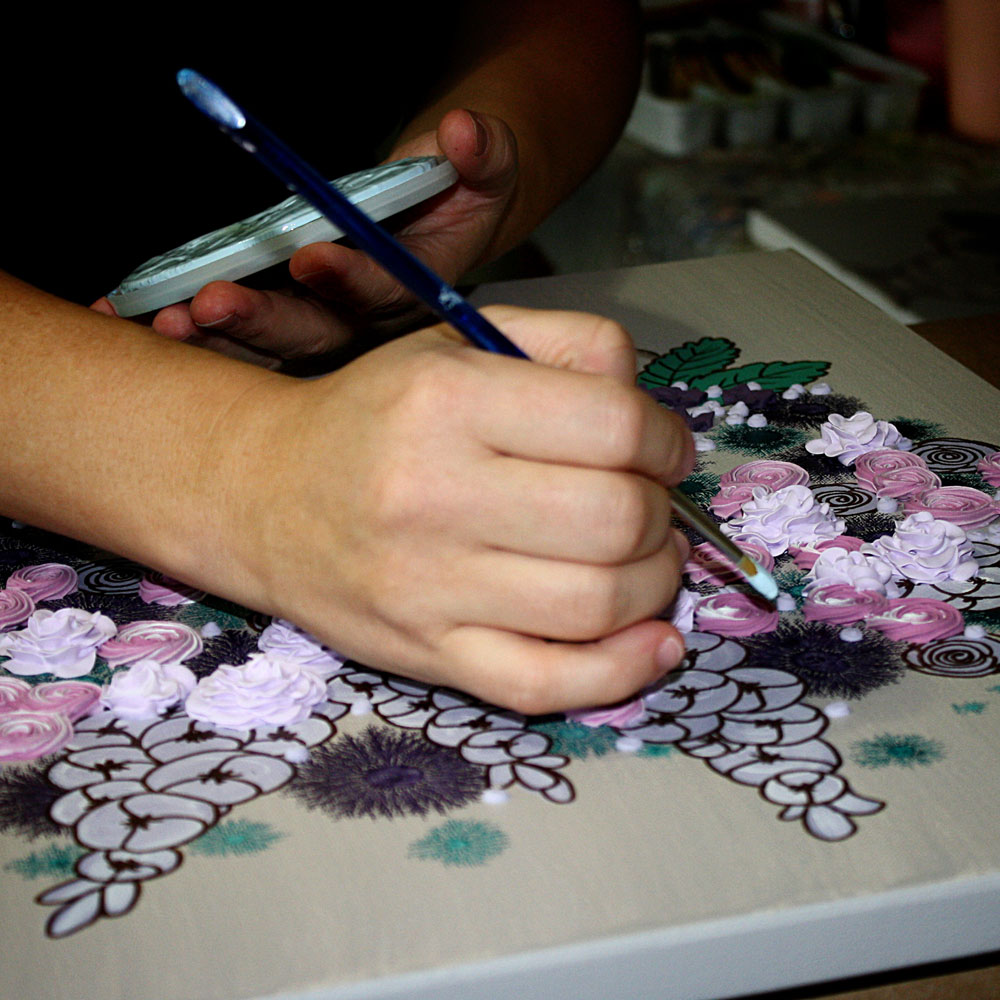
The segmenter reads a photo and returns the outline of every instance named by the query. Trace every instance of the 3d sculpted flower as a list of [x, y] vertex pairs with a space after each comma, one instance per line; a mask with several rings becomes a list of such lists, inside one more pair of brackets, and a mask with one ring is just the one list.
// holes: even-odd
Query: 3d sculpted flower
[[821, 437], [806, 443], [805, 447], [810, 453], [836, 457], [844, 465], [850, 465], [860, 456], [872, 451], [888, 448], [907, 450], [913, 445], [892, 424], [885, 421], [876, 421], [869, 412], [859, 411], [849, 418], [833, 413], [820, 429]]
[[977, 469], [984, 480], [990, 485], [996, 488], [1000, 488], [1000, 452], [996, 452], [981, 459], [977, 464]]
[[130, 668], [116, 672], [102, 696], [102, 703], [118, 717], [134, 719], [153, 718], [164, 713], [170, 708], [187, 697], [196, 685], [196, 679], [191, 670], [179, 663], [160, 664], [156, 659], [144, 659], [136, 662]]
[[964, 618], [959, 610], [946, 602], [925, 598], [901, 598], [888, 601], [885, 608], [867, 620], [867, 625], [881, 632], [891, 639], [916, 643], [924, 643], [936, 640], [950, 638], [961, 633], [964, 628]]
[[845, 531], [845, 521], [833, 515], [828, 504], [818, 503], [808, 486], [793, 485], [772, 492], [762, 487], [755, 487], [751, 499], [743, 504], [742, 513], [720, 527], [722, 531], [739, 542], [750, 542], [763, 546], [773, 557], [783, 554], [790, 545], [806, 546], [822, 539], [832, 539]]
[[114, 621], [99, 613], [92, 613], [76, 608], [63, 608], [57, 611], [37, 610], [29, 617], [25, 628], [19, 631], [0, 635], [0, 653], [11, 658], [3, 665], [9, 672], [23, 676], [51, 673], [60, 678], [73, 678], [89, 674], [95, 664], [98, 647], [116, 633]]
[[1000, 505], [985, 493], [974, 488], [958, 486], [947, 486], [927, 490], [907, 500], [904, 505], [904, 513], [911, 514], [923, 511], [928, 512], [938, 519], [950, 522], [968, 530], [985, 527], [1000, 517]]
[[59, 563], [46, 563], [23, 567], [10, 574], [6, 583], [7, 588], [23, 590], [36, 602], [58, 599], [77, 590], [78, 577], [76, 571], [67, 565]]
[[188, 716], [220, 727], [242, 729], [265, 725], [285, 725], [300, 722], [308, 717], [313, 707], [325, 698], [326, 686], [319, 673], [303, 663], [273, 654], [253, 654], [245, 664], [238, 666], [222, 665], [212, 674], [200, 681], [186, 700], [185, 706]]
[[858, 590], [870, 590], [885, 594], [894, 573], [892, 566], [876, 555], [860, 551], [849, 551], [839, 548], [827, 548], [819, 553], [809, 572], [809, 580], [806, 586], [807, 594], [818, 585], [844, 584]]
[[978, 565], [973, 555], [972, 546], [962, 528], [950, 522], [934, 518], [931, 513], [925, 511], [912, 514], [898, 524], [893, 535], [880, 537], [865, 547], [865, 551], [875, 555], [891, 566], [896, 574], [918, 583], [933, 583], [939, 581], [962, 581], [971, 579], [978, 572]]
[[900, 499], [941, 485], [941, 479], [929, 470], [923, 457], [891, 447], [868, 452], [858, 457], [855, 464], [855, 475], [859, 485], [881, 497]]

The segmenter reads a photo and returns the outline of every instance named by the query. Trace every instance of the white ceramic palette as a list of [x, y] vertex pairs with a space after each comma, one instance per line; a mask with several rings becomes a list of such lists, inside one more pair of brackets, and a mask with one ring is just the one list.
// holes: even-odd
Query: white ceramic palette
[[[237, 280], [290, 258], [297, 249], [311, 243], [336, 240], [345, 234], [299, 196], [292, 196], [271, 208], [190, 241], [166, 253], [150, 259], [126, 277], [107, 297], [119, 316], [137, 316], [191, 298], [203, 285], [216, 280]], [[458, 174], [446, 158], [422, 157], [401, 160], [339, 178], [330, 182], [377, 222], [422, 202], [455, 183]]]

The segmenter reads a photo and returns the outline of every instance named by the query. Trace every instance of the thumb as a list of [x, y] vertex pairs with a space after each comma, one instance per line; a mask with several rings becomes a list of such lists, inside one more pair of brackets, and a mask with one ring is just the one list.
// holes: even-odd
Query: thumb
[[436, 137], [438, 146], [456, 168], [464, 185], [482, 195], [489, 197], [504, 197], [512, 190], [516, 181], [518, 168], [518, 155], [516, 139], [513, 132], [505, 122], [493, 115], [461, 109], [452, 111], [445, 115], [439, 124]]

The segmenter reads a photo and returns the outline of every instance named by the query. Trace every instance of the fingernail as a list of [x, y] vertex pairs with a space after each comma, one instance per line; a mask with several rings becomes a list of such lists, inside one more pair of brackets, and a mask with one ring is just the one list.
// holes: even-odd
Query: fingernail
[[657, 650], [655, 657], [656, 664], [662, 672], [666, 673], [676, 668], [682, 661], [685, 651], [682, 641], [677, 636], [670, 636], [663, 640]]
[[211, 329], [225, 329], [232, 326], [234, 321], [238, 318], [236, 312], [232, 312], [220, 318], [209, 322], [198, 322], [194, 324], [200, 328]]
[[478, 115], [474, 112], [468, 110], [468, 113], [474, 122], [476, 138], [475, 152], [476, 156], [482, 156], [486, 151], [489, 139], [489, 135], [487, 130]]

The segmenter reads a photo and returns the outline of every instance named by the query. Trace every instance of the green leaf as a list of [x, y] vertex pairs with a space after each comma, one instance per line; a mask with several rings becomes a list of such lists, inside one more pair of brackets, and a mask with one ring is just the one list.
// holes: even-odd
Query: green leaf
[[795, 384], [807, 384], [827, 374], [830, 362], [814, 361], [780, 362], [756, 363], [714, 373], [689, 380], [690, 388], [705, 389], [716, 384], [723, 389], [753, 381], [759, 383], [762, 388], [780, 392]]
[[692, 380], [710, 373], [723, 371], [739, 356], [740, 350], [730, 341], [723, 338], [705, 338], [693, 342], [688, 342], [651, 361], [638, 376], [641, 385], [669, 385], [680, 380], [691, 384]]

